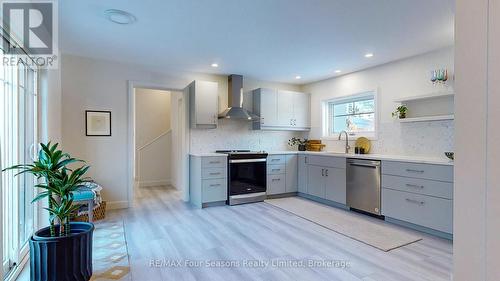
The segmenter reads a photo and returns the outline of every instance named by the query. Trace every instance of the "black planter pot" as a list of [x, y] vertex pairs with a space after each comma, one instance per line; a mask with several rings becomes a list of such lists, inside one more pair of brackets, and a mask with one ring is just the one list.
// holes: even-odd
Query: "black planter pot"
[[304, 144], [299, 144], [298, 147], [298, 151], [306, 151], [306, 145]]
[[[30, 239], [30, 263], [31, 281], [89, 281], [92, 275], [92, 237], [94, 229], [94, 224], [83, 222], [71, 222], [70, 225], [71, 234], [66, 237], [50, 237], [50, 231], [49, 227], [44, 228], [36, 232]], [[59, 230], [59, 226], [56, 226], [56, 234]]]

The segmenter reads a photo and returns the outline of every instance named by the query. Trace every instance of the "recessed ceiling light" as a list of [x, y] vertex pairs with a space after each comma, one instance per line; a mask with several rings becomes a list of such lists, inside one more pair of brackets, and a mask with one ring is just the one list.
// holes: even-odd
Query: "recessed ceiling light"
[[297, 80], [302, 78], [302, 77], [298, 75], [294, 77], [296, 78], [294, 79], [298, 79]]
[[339, 73], [341, 73], [341, 70], [335, 70], [334, 72], [338, 74]]
[[211, 67], [216, 68], [219, 66], [217, 63], [213, 63], [212, 62]]
[[125, 11], [116, 9], [109, 9], [105, 11], [104, 12], [104, 13], [107, 19], [114, 23], [120, 24], [124, 25], [133, 23], [138, 20], [135, 16]]
[[366, 58], [370, 58], [374, 56], [374, 54], [372, 53], [366, 53], [365, 56]]

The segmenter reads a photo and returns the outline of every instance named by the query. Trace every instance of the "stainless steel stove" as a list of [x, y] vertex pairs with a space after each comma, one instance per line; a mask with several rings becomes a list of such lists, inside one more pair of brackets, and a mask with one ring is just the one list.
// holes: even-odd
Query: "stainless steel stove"
[[266, 199], [266, 183], [267, 153], [263, 151], [237, 150], [221, 150], [215, 152], [228, 154], [228, 195], [227, 204], [232, 205], [257, 202], [262, 201]]

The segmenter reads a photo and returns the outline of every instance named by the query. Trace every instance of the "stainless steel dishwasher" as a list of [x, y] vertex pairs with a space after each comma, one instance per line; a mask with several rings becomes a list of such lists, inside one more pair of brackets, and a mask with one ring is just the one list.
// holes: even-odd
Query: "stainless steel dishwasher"
[[347, 199], [347, 205], [351, 208], [359, 210], [377, 215], [381, 215], [381, 176], [380, 167], [381, 163], [380, 161], [359, 159], [347, 159]]

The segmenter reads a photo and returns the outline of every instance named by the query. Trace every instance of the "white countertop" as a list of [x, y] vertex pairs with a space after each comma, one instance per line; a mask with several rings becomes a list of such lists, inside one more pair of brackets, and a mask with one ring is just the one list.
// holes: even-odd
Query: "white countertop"
[[334, 152], [318, 152], [306, 151], [304, 152], [297, 152], [300, 153], [314, 155], [319, 155], [341, 157], [349, 158], [366, 159], [380, 160], [391, 161], [397, 161], [417, 163], [427, 164], [446, 165], [454, 166], [453, 162], [444, 156], [442, 157], [435, 157], [415, 156], [399, 155], [377, 154], [357, 154], [349, 153], [349, 154]]
[[[266, 152], [270, 155], [291, 154], [304, 154], [313, 155], [328, 156], [349, 158], [366, 159], [380, 160], [391, 161], [397, 161], [417, 163], [425, 164], [446, 165], [452, 166], [455, 164], [444, 156], [442, 157], [409, 156], [405, 155], [374, 154], [356, 154], [350, 153], [348, 154], [336, 152], [320, 151], [322, 152], [304, 151], [270, 151]], [[191, 156], [204, 157], [227, 157], [227, 154], [217, 153], [190, 153]]]
[[199, 157], [227, 157], [227, 154], [219, 153], [191, 153], [188, 155], [192, 156]]

